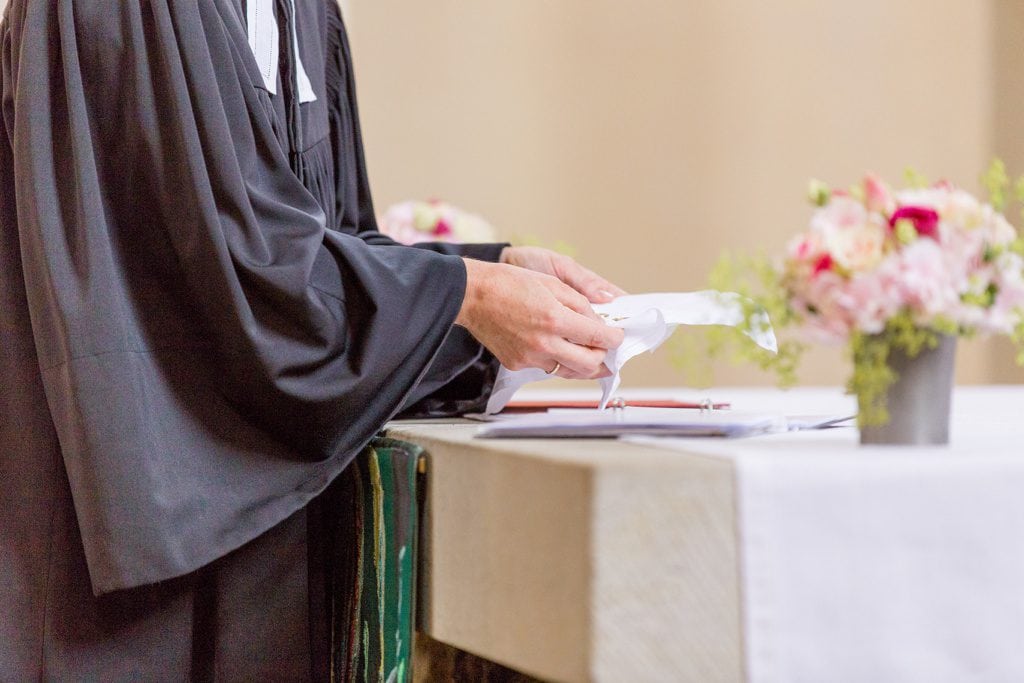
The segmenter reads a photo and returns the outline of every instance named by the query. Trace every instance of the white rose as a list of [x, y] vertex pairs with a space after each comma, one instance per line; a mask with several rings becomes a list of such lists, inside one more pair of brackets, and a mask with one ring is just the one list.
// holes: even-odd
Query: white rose
[[859, 226], [833, 229], [826, 234], [825, 244], [828, 252], [839, 266], [851, 272], [863, 272], [871, 269], [882, 259], [886, 233], [883, 227], [874, 223], [864, 223]]

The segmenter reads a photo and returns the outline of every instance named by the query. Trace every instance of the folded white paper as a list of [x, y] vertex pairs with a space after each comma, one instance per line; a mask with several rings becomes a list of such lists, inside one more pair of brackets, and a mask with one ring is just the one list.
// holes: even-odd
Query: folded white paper
[[[600, 408], [604, 409], [621, 382], [621, 370], [627, 361], [645, 351], [652, 352], [671, 336], [678, 325], [716, 325], [737, 326], [745, 320], [744, 302], [738, 294], [708, 290], [688, 293], [657, 293], [621, 296], [610, 303], [594, 305], [594, 310], [606, 319], [609, 325], [624, 329], [625, 339], [620, 347], [608, 352], [605, 363], [613, 374], [601, 381], [603, 393]], [[503, 367], [499, 371], [487, 408], [487, 414], [500, 412], [522, 385], [553, 378], [543, 369], [530, 369], [511, 371]], [[777, 342], [766, 313], [760, 313], [754, 320], [753, 330], [744, 332], [758, 345], [773, 352], [777, 352]]]

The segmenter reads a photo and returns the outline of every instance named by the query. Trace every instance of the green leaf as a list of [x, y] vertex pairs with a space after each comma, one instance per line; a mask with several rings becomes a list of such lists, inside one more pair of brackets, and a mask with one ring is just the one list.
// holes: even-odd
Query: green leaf
[[1005, 164], [999, 157], [992, 160], [987, 171], [982, 176], [982, 184], [988, 192], [990, 204], [998, 211], [1004, 211], [1007, 201], [1007, 194], [1010, 187], [1010, 179], [1007, 173]]
[[906, 183], [910, 188], [921, 189], [928, 187], [930, 183], [929, 179], [913, 167], [907, 167], [904, 171], [904, 178]]

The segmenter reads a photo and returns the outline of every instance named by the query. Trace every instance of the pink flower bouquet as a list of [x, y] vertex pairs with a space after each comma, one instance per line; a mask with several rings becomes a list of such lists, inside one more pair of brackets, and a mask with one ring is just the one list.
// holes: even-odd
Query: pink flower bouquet
[[893, 191], [876, 177], [870, 175], [853, 191], [832, 191], [814, 182], [811, 195], [817, 205], [808, 230], [792, 239], [783, 266], [782, 283], [808, 340], [847, 342], [856, 333], [880, 335], [894, 318], [904, 317], [916, 327], [951, 334], [988, 332], [1012, 335], [1024, 319], [1024, 257], [1016, 230], [996, 208], [945, 182], [922, 188]]
[[408, 201], [393, 205], [377, 219], [381, 232], [404, 244], [413, 244], [421, 242], [451, 242], [455, 243], [496, 242], [496, 233], [493, 227], [481, 217], [464, 211], [450, 204], [436, 200], [428, 201]]
[[[1012, 185], [1001, 162], [996, 161], [984, 178], [992, 200], [986, 203], [948, 182], [929, 184], [910, 172], [911, 186], [897, 191], [872, 174], [850, 189], [834, 190], [817, 181], [811, 183], [810, 196], [814, 209], [807, 229], [791, 240], [781, 262], [749, 257], [723, 257], [711, 277], [711, 287], [739, 292], [767, 312], [780, 336], [780, 354], [770, 357], [734, 343], [726, 331], [712, 331], [709, 352], [713, 356], [733, 347], [733, 359], [753, 360], [778, 373], [782, 384], [792, 384], [800, 355], [810, 342], [847, 344], [854, 368], [847, 389], [858, 396], [861, 427], [883, 425], [888, 421], [887, 392], [898, 378], [891, 361], [897, 356], [910, 361], [925, 350], [937, 348], [942, 339], [979, 334], [1006, 334], [1024, 348], [1024, 243], [1002, 212]], [[1017, 200], [1024, 202], [1024, 178], [1013, 187]], [[1024, 365], [1024, 351], [1016, 359]]]

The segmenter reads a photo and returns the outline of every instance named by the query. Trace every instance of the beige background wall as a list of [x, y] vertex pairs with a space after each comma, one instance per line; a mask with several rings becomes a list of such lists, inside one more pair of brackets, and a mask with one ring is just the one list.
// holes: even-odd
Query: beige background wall
[[[777, 248], [807, 220], [803, 191], [809, 176], [844, 184], [868, 168], [896, 179], [906, 164], [975, 188], [977, 174], [995, 151], [1024, 171], [1024, 38], [1024, 4], [1016, 0], [861, 0], [857, 2], [704, 0], [518, 0], [511, 2], [343, 0], [351, 25], [371, 173], [379, 207], [406, 198], [443, 197], [488, 216], [508, 237], [572, 243], [580, 259], [635, 292], [700, 288], [713, 261], [724, 248]], [[1022, 381], [1006, 343], [971, 343], [961, 349], [960, 381]], [[684, 380], [661, 353], [631, 363], [628, 384], [678, 384]], [[834, 383], [846, 376], [839, 350], [818, 350], [804, 366], [806, 383]], [[727, 369], [716, 374], [722, 383], [767, 381], [750, 369]]]
[[[1001, 140], [1005, 155], [1024, 171], [1024, 139], [1015, 140], [1018, 114], [1024, 111], [1024, 87], [1012, 102], [995, 96], [1020, 72], [1022, 21], [1012, 30], [1006, 19], [1024, 16], [1018, 0], [860, 0], [856, 2], [722, 0], [705, 1], [521, 0], [505, 2], [350, 0], [353, 41], [371, 173], [379, 207], [404, 198], [443, 197], [486, 215], [509, 236], [527, 235], [574, 244], [581, 259], [633, 291], [699, 289], [718, 254], [727, 248], [780, 250], [787, 237], [805, 225], [809, 211], [803, 199], [809, 176], [846, 184], [868, 168], [899, 181], [907, 164], [976, 189], [976, 179]], [[993, 356], [990, 345], [974, 343], [961, 352], [961, 381], [999, 381], [1007, 376], [1006, 348]], [[661, 353], [630, 365], [628, 384], [678, 384], [684, 380]], [[822, 350], [809, 359], [802, 379], [809, 383], [838, 383], [847, 373], [838, 350]], [[722, 383], [765, 381], [745, 368], [717, 374]]]

